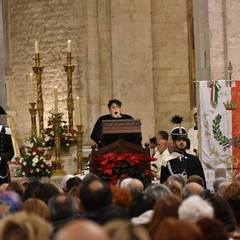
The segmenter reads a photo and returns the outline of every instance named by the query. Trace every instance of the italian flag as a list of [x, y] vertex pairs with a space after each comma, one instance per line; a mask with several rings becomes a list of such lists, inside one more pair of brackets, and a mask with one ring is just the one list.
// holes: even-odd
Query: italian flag
[[217, 177], [219, 172], [223, 174], [223, 176], [232, 180], [235, 175], [240, 172], [240, 104], [240, 80], [232, 81], [230, 85], [229, 80], [219, 80], [217, 81], [199, 81], [197, 84], [198, 100], [199, 130], [199, 146], [200, 158], [204, 166], [206, 179], [207, 177], [211, 183]]

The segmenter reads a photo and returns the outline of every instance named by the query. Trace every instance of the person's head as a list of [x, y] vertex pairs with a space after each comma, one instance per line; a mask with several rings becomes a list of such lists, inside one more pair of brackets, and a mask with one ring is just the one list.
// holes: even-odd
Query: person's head
[[236, 220], [234, 215], [233, 210], [230, 205], [226, 199], [218, 195], [212, 195], [208, 200], [208, 202], [210, 202], [214, 210], [214, 217], [219, 220], [224, 224], [224, 226], [228, 233], [234, 233], [236, 229], [236, 224], [237, 226]]
[[107, 104], [110, 113], [114, 118], [114, 116], [116, 117], [120, 115], [121, 113], [121, 108], [122, 104], [121, 101], [120, 101], [116, 99], [111, 99], [108, 104], [108, 106]]
[[197, 175], [192, 175], [188, 177], [187, 182], [188, 183], [193, 182], [197, 183], [201, 186], [204, 187], [204, 180], [202, 179], [203, 178]]
[[180, 115], [176, 115], [172, 117], [171, 122], [176, 125], [178, 126], [176, 127], [174, 127], [171, 132], [171, 136], [173, 143], [174, 141], [175, 150], [180, 151], [184, 151], [187, 147], [187, 132], [185, 128], [181, 126], [182, 120], [183, 122], [183, 117], [179, 116]]
[[169, 176], [167, 180], [168, 181], [172, 181], [174, 180], [180, 183], [183, 188], [186, 184], [187, 182], [187, 181], [186, 177], [181, 174], [173, 174]]
[[32, 198], [36, 189], [37, 189], [37, 186], [41, 184], [40, 181], [32, 181], [28, 183], [27, 184], [25, 188], [23, 199], [23, 201], [27, 200], [28, 198]]
[[180, 220], [173, 218], [167, 218], [160, 224], [156, 231], [156, 233], [153, 239], [151, 240], [160, 240], [158, 239], [165, 240], [194, 240], [204, 240], [204, 237], [202, 232], [200, 228], [195, 224], [189, 221], [185, 220]]
[[22, 201], [20, 197], [16, 192], [12, 191], [5, 191], [0, 193], [0, 217], [2, 217], [9, 214], [19, 211], [22, 209]]
[[153, 137], [149, 139], [150, 144], [150, 148], [155, 148], [156, 146], [156, 141], [157, 141], [156, 137]]
[[82, 181], [80, 178], [81, 177], [75, 176], [69, 179], [68, 180], [66, 183], [66, 191], [69, 192], [73, 187], [80, 186]]
[[40, 183], [37, 187], [35, 191], [34, 192], [33, 197], [43, 200], [46, 204], [48, 204], [48, 200], [53, 196], [59, 194], [60, 192], [56, 186], [54, 184], [50, 183]]
[[67, 192], [67, 189], [66, 184], [69, 179], [74, 177], [74, 175], [70, 174], [66, 174], [62, 179], [62, 184], [61, 182], [62, 186], [62, 190], [65, 192]]
[[96, 223], [93, 222], [89, 220], [82, 219], [80, 220], [75, 220], [71, 221], [63, 226], [57, 233], [54, 239], [55, 240], [105, 240], [110, 240], [110, 239], [104, 229]]
[[163, 220], [170, 217], [173, 218], [178, 218], [178, 209], [181, 203], [181, 199], [178, 197], [174, 195], [168, 195], [159, 199], [156, 203], [154, 207], [154, 212], [151, 220], [148, 226], [148, 230], [152, 238], [153, 238], [156, 232], [156, 230], [160, 224]]
[[168, 141], [164, 139], [158, 139], [157, 142], [157, 148], [159, 153], [162, 154], [168, 147]]
[[200, 220], [196, 223], [199, 226], [203, 233], [204, 234], [205, 240], [211, 240], [215, 239], [220, 240], [228, 240], [229, 238], [228, 234], [222, 223], [218, 220], [213, 218], [204, 218]]
[[23, 210], [30, 214], [35, 214], [41, 217], [46, 220], [50, 221], [50, 214], [49, 209], [46, 203], [39, 199], [35, 198], [28, 198], [23, 204]]
[[51, 218], [53, 222], [66, 219], [78, 213], [78, 206], [76, 201], [74, 197], [72, 196], [67, 195], [63, 193], [62, 193], [55, 195], [50, 198], [48, 203], [48, 207], [50, 211]]
[[104, 228], [107, 232], [112, 240], [133, 240], [131, 239], [138, 240], [151, 240], [147, 231], [143, 226], [134, 224], [129, 221], [117, 220], [114, 221], [110, 222], [105, 225]]
[[144, 186], [142, 182], [143, 181], [138, 180], [140, 179], [133, 178], [129, 183], [128, 185], [128, 189], [131, 194], [142, 193], [144, 190]]
[[137, 217], [143, 213], [149, 210], [152, 210], [154, 206], [155, 200], [148, 195], [143, 192], [142, 193], [134, 194], [132, 200], [132, 201], [129, 205], [127, 211], [130, 218]]
[[187, 147], [187, 142], [186, 138], [179, 138], [174, 141], [175, 146], [175, 150], [180, 151], [185, 151], [185, 150]]
[[159, 199], [164, 196], [172, 194], [171, 190], [165, 185], [160, 183], [155, 183], [157, 184], [152, 184], [147, 186], [145, 190], [145, 194], [149, 196], [149, 197], [153, 199], [154, 203]]
[[219, 186], [222, 182], [226, 182], [226, 179], [223, 177], [219, 177], [217, 178], [213, 181], [213, 185], [214, 193], [217, 194], [218, 194], [219, 190]]
[[225, 195], [226, 190], [228, 187], [232, 182], [228, 181], [223, 181], [225, 182], [221, 182], [218, 186], [218, 195], [223, 196]]
[[3, 219], [1, 222], [0, 229], [0, 240], [48, 240], [52, 231], [52, 227], [51, 224], [46, 221], [39, 216], [22, 211], [20, 211]]
[[240, 200], [240, 186], [237, 182], [233, 182], [226, 188], [224, 196], [226, 199]]
[[176, 180], [167, 180], [164, 184], [170, 189], [173, 194], [177, 196], [181, 199], [183, 198], [183, 186]]
[[205, 192], [203, 187], [199, 184], [195, 182], [191, 182], [187, 183], [183, 189], [183, 198], [185, 199], [193, 195], [196, 195], [202, 198], [204, 198], [204, 194]]
[[132, 197], [131, 193], [126, 189], [122, 188], [121, 188], [118, 186], [112, 185], [111, 187], [110, 185], [112, 196], [112, 200], [114, 204], [123, 208], [123, 209], [127, 209], [128, 205], [131, 203]]
[[193, 195], [183, 201], [180, 206], [178, 210], [179, 219], [184, 219], [195, 223], [196, 222], [204, 217], [210, 217], [210, 218], [214, 217], [214, 212], [213, 208], [210, 204], [210, 203], [198, 196], [197, 195]]
[[20, 197], [23, 201], [24, 191], [25, 190], [23, 186], [20, 182], [14, 181], [13, 181], [9, 183], [6, 189], [6, 191], [13, 191], [17, 193]]
[[112, 204], [112, 195], [111, 190], [108, 184], [104, 182], [99, 179], [91, 179], [93, 180], [86, 183], [82, 183], [82, 187], [81, 187], [79, 196], [81, 201], [81, 203], [86, 212], [93, 213], [99, 211], [105, 207], [106, 207]]
[[169, 136], [168, 132], [164, 131], [165, 130], [160, 130], [157, 134], [157, 139], [160, 139], [158, 140], [163, 139], [167, 141], [169, 137]]

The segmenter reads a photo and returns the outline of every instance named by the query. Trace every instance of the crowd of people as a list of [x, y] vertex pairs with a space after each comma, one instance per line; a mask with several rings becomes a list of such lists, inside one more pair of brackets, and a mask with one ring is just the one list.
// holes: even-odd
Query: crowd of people
[[51, 183], [31, 182], [13, 182], [0, 185], [0, 240], [88, 240], [92, 239], [101, 240], [156, 240], [160, 239], [169, 240], [186, 240], [191, 239], [208, 240], [216, 239], [221, 240], [240, 239], [239, 231], [240, 223], [240, 174], [231, 183], [223, 178], [216, 179], [213, 184], [214, 191], [209, 191], [205, 186], [204, 181], [199, 175], [193, 175], [188, 178], [181, 174], [172, 174], [164, 183], [154, 182], [145, 187], [140, 180], [128, 177], [119, 180], [117, 185], [110, 185], [102, 180], [96, 174], [90, 173], [81, 178], [77, 175], [67, 175], [63, 177], [61, 190]]

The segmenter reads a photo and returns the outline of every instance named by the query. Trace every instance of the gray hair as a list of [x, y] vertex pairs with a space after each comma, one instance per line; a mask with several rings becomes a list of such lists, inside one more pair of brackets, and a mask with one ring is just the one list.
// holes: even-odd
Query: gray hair
[[205, 200], [203, 200], [200, 196], [194, 195], [193, 195], [183, 201], [178, 210], [179, 219], [183, 219], [188, 220], [195, 223], [196, 222], [201, 219], [205, 217], [213, 218], [214, 216], [214, 210], [210, 203]]
[[223, 177], [219, 177], [215, 179], [213, 183], [213, 188], [215, 193], [217, 193], [219, 190], [219, 186], [222, 182], [226, 182], [227, 180]]
[[145, 192], [146, 196], [147, 195], [155, 201], [155, 202], [162, 197], [168, 195], [172, 194], [171, 190], [165, 185], [160, 183], [156, 183], [152, 184], [146, 187]]

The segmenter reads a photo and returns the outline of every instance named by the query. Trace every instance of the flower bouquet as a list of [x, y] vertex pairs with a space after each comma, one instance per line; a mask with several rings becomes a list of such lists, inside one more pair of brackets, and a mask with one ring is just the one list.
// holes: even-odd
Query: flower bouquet
[[151, 162], [157, 159], [153, 158], [146, 154], [136, 154], [124, 153], [117, 155], [113, 153], [108, 153], [110, 154], [102, 155], [98, 156], [92, 165], [90, 164], [91, 167], [98, 167], [98, 176], [102, 179], [110, 184], [116, 184], [119, 179], [127, 176], [140, 179], [140, 180], [153, 179], [153, 170], [150, 169]]
[[[66, 121], [63, 120], [63, 115], [62, 113], [58, 113], [59, 123], [60, 147], [61, 151], [64, 153], [68, 153], [70, 149], [70, 145], [71, 146], [77, 142], [77, 131], [74, 129], [69, 129], [69, 128]], [[45, 145], [48, 149], [54, 149], [55, 147], [55, 139], [54, 124], [55, 116], [53, 112], [50, 112], [50, 116], [48, 117], [47, 128], [46, 127], [43, 131], [43, 138]]]
[[39, 137], [33, 136], [28, 138], [25, 145], [20, 148], [20, 150], [21, 156], [16, 158], [13, 162], [17, 165], [21, 166], [17, 173], [18, 177], [25, 177], [34, 179], [38, 179], [44, 177], [51, 177], [52, 173], [55, 169], [55, 165], [53, 161], [51, 159], [52, 155], [47, 153], [47, 149], [42, 141]]

